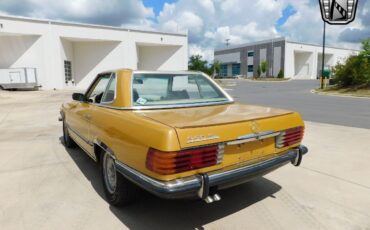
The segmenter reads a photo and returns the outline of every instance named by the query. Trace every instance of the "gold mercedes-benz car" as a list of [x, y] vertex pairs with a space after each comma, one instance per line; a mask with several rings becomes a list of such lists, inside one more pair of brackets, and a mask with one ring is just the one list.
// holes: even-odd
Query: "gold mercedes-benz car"
[[304, 124], [300, 115], [296, 112], [267, 107], [237, 103], [213, 80], [201, 72], [173, 72], [135, 71], [127, 69], [120, 69], [99, 74], [84, 94], [74, 92], [72, 101], [62, 105], [60, 119], [63, 123], [63, 136], [65, 146], [69, 148], [78, 145], [93, 159], [100, 164], [102, 181], [108, 202], [113, 205], [123, 205], [135, 200], [140, 187], [149, 192], [163, 198], [175, 199], [199, 197], [209, 203], [220, 200], [219, 190], [238, 185], [264, 175], [290, 162], [297, 167], [301, 163], [303, 154], [307, 153], [307, 148], [301, 144], [304, 132]]

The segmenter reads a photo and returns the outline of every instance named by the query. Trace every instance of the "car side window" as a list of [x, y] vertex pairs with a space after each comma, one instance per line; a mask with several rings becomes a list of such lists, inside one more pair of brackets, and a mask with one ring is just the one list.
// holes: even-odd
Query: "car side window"
[[88, 101], [92, 103], [101, 103], [101, 100], [109, 82], [111, 74], [110, 73], [108, 74], [104, 74], [99, 76], [97, 80], [96, 80], [94, 84], [90, 89], [87, 95]]
[[108, 103], [113, 102], [115, 98], [116, 88], [116, 77], [114, 73], [113, 73], [111, 77], [105, 92], [102, 97], [101, 102], [102, 103]]

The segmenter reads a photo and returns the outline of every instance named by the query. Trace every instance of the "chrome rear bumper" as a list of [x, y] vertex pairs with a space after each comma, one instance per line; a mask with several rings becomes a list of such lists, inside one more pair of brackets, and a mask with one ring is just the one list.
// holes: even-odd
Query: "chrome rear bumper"
[[217, 190], [230, 187], [244, 183], [253, 179], [264, 175], [290, 162], [297, 166], [299, 165], [303, 155], [307, 153], [308, 149], [302, 145], [297, 148], [290, 150], [285, 154], [265, 161], [247, 165], [236, 165], [207, 173], [169, 181], [160, 181], [147, 176], [139, 172], [120, 162], [116, 161], [116, 168], [121, 174], [134, 183], [151, 193], [162, 198], [173, 199], [188, 198], [197, 196], [203, 199], [208, 196], [211, 190]]

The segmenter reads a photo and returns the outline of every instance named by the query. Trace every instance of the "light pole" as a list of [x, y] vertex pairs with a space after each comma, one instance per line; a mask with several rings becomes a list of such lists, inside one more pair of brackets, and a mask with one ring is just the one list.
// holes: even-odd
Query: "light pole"
[[324, 87], [324, 67], [325, 51], [325, 45], [326, 29], [326, 23], [324, 20], [323, 33], [323, 42], [322, 57], [322, 63], [321, 78], [321, 89], [325, 88]]
[[228, 48], [229, 44], [230, 39], [225, 39], [226, 41], [226, 45]]
[[274, 66], [274, 39], [273, 37], [271, 45], [272, 49], [272, 53], [271, 62], [270, 67], [271, 65], [270, 76], [274, 77], [273, 76]]

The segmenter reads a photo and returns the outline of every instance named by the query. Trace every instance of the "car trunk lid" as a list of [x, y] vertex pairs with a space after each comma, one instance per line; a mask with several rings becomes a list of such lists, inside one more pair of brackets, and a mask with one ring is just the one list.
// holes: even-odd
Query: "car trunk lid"
[[[172, 127], [176, 129], [180, 145], [182, 149], [186, 149], [201, 146], [216, 144], [221, 144], [224, 150], [223, 161], [220, 167], [257, 159], [266, 157], [277, 152], [274, 135], [280, 131], [285, 129], [303, 125], [302, 119], [297, 113], [285, 110], [251, 105], [245, 105], [237, 103], [224, 105], [163, 110], [146, 110], [138, 111], [137, 113], [148, 118]], [[239, 143], [236, 141], [249, 139], [245, 142]]]

